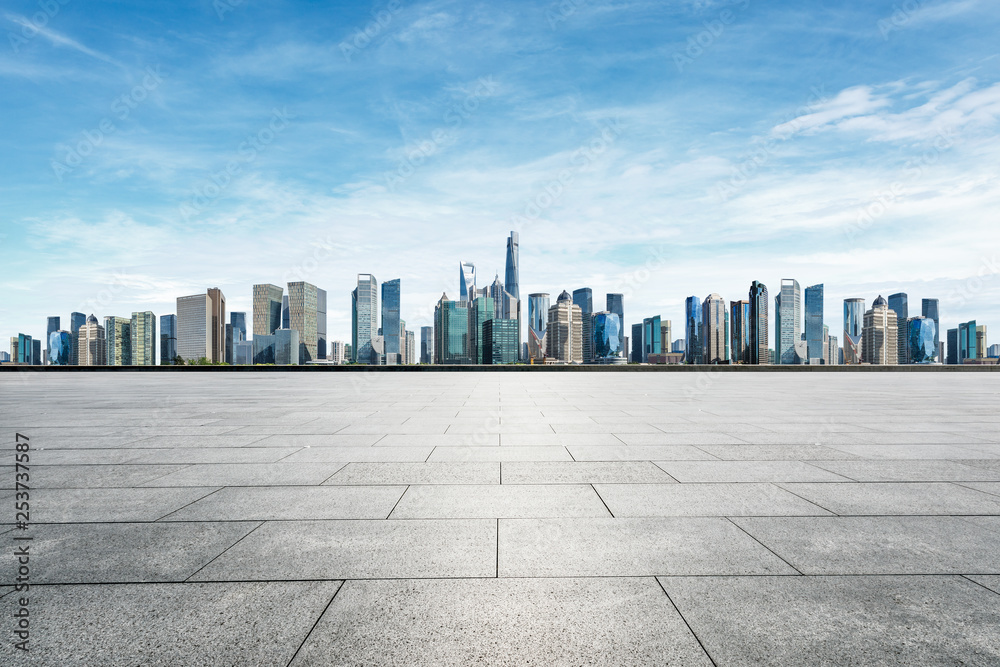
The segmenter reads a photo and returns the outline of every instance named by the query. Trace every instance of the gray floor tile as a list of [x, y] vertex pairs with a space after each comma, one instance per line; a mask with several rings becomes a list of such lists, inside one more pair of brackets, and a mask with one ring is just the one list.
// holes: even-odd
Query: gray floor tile
[[819, 445], [748, 445], [709, 445], [699, 446], [700, 449], [714, 457], [722, 460], [743, 461], [795, 460], [799, 461], [820, 460], [851, 459], [860, 458], [855, 454]]
[[434, 448], [429, 446], [399, 447], [372, 447], [328, 447], [304, 448], [285, 458], [281, 462], [295, 463], [304, 462], [378, 462], [401, 461], [420, 462], [425, 461]]
[[720, 516], [822, 516], [831, 513], [772, 484], [758, 483], [730, 484], [599, 484], [594, 487], [615, 517]]
[[606, 483], [670, 483], [675, 480], [649, 461], [574, 462], [512, 462], [502, 463], [502, 484], [583, 484]]
[[[813, 465], [859, 482], [905, 482], [962, 481], [1000, 481], [1000, 465], [993, 471], [975, 466], [947, 460], [883, 460], [881, 461], [813, 461]], [[786, 481], [801, 481], [799, 480], [782, 480]]]
[[[80, 665], [227, 664], [271, 666], [287, 664], [339, 587], [341, 582], [265, 582], [255, 583], [123, 584], [99, 586], [58, 586], [37, 588], [31, 598], [33, 620], [30, 650], [32, 665]], [[11, 651], [10, 642], [5, 642], [4, 650]]]
[[778, 555], [805, 574], [965, 574], [994, 573], [1000, 571], [1000, 533], [977, 527], [973, 520], [957, 517], [784, 517], [780, 518], [737, 518], [732, 520]]
[[428, 460], [432, 462], [441, 461], [492, 461], [496, 462], [507, 461], [571, 461], [572, 458], [566, 448], [554, 446], [522, 447], [473, 447], [436, 447]]
[[998, 594], [1000, 594], [1000, 575], [969, 575], [967, 578], [989, 589]]
[[718, 665], [793, 665], [816, 664], [847, 665], [1000, 665], [1000, 645], [996, 641], [996, 628], [1000, 626], [1000, 606], [990, 593], [958, 577], [661, 577], [660, 582], [710, 655]]
[[364, 447], [373, 445], [381, 439], [384, 435], [299, 434], [276, 434], [264, 438], [253, 443], [254, 447], [294, 448], [307, 447], [337, 447], [341, 446]]
[[347, 581], [292, 665], [327, 664], [350, 665], [393, 664], [432, 665], [452, 664], [557, 665], [707, 665], [711, 663], [653, 578], [636, 579], [494, 579], [423, 581]]
[[31, 495], [32, 523], [93, 523], [154, 521], [211, 493], [219, 487], [193, 487], [189, 488], [107, 488], [85, 489], [47, 489], [34, 491]]
[[797, 574], [793, 569], [728, 520], [719, 518], [659, 518], [615, 519], [500, 519], [499, 524], [499, 577], [560, 577], [647, 576], [661, 574], [722, 575]]
[[319, 485], [345, 465], [341, 463], [281, 463], [214, 463], [191, 465], [177, 472], [156, 479], [144, 485], [148, 487], [188, 486], [272, 486]]
[[73, 465], [39, 466], [32, 470], [31, 484], [35, 489], [50, 488], [101, 488], [141, 486], [143, 484], [184, 469], [185, 465], [101, 465]]
[[401, 462], [384, 462], [382, 463], [350, 463], [327, 480], [323, 485], [400, 485], [423, 484], [500, 484], [500, 462], [431, 462], [423, 463]]
[[975, 458], [995, 458], [1000, 459], [1000, 455], [987, 454], [971, 448], [948, 444], [940, 445], [929, 444], [923, 445], [879, 445], [863, 444], [861, 445], [837, 445], [834, 449], [865, 459], [949, 459], [953, 460]]
[[659, 461], [655, 464], [668, 473], [678, 481], [683, 483], [696, 482], [823, 482], [848, 481], [845, 477], [827, 471], [805, 462], [795, 461], [754, 461]]
[[200, 572], [192, 580], [292, 580], [315, 579], [495, 577], [496, 573], [496, 520], [432, 520], [378, 521], [287, 521], [267, 523]]
[[620, 446], [623, 441], [611, 433], [558, 434], [550, 431], [548, 433], [520, 434], [502, 433], [500, 439], [501, 446], [548, 446], [587, 445], [591, 446], [604, 445]]
[[392, 512], [390, 519], [507, 518], [586, 517], [607, 517], [611, 516], [591, 485], [504, 485], [427, 485], [410, 487]]
[[796, 483], [780, 484], [783, 488], [839, 515], [967, 515], [1000, 514], [1000, 498], [972, 489], [946, 482], [871, 483], [804, 484]]
[[721, 444], [745, 444], [743, 440], [732, 435], [714, 432], [694, 433], [623, 433], [619, 436], [621, 441], [628, 445], [698, 445]]
[[386, 519], [406, 488], [399, 486], [348, 486], [344, 487], [328, 486], [267, 486], [263, 487], [228, 487], [165, 517], [161, 521], [225, 521], [248, 520], [272, 521], [285, 520], [361, 519]]
[[962, 482], [961, 486], [965, 487], [1000, 497], [1000, 482]]
[[566, 447], [576, 461], [641, 461], [664, 460], [714, 460], [714, 457], [697, 447], [684, 445], [642, 446], [640, 445], [630, 446], [626, 445], [612, 446], [580, 446], [573, 445]]
[[242, 448], [233, 447], [229, 448], [205, 448], [201, 449], [189, 448], [167, 449], [131, 450], [136, 456], [130, 463], [169, 464], [186, 464], [265, 463], [271, 463], [283, 459], [299, 450], [299, 448], [264, 448], [252, 447]]
[[235, 447], [245, 447], [261, 441], [265, 436], [259, 435], [154, 435], [125, 446], [131, 448], [179, 448], [192, 447], [197, 448], [214, 447], [218, 448]]
[[390, 446], [401, 447], [454, 446], [500, 446], [500, 435], [493, 433], [452, 434], [448, 433], [431, 435], [413, 434], [402, 434], [397, 433], [384, 435], [374, 446], [381, 447]]

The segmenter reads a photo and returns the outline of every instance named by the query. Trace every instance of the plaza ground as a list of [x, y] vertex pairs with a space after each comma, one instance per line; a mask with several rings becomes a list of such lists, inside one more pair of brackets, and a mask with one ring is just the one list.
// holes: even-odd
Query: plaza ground
[[[1000, 665], [1000, 373], [277, 373], [0, 373], [3, 445], [1, 529], [3, 665], [607, 664], [612, 665]], [[13, 592], [16, 537], [30, 536], [30, 652], [12, 648], [20, 593]], [[26, 531], [15, 526], [15, 432], [30, 438], [30, 521]]]

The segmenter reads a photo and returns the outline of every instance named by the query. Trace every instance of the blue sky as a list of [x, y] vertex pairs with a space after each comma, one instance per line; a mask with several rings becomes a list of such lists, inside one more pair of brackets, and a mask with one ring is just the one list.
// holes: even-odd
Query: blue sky
[[777, 293], [782, 277], [826, 285], [826, 322], [840, 336], [843, 299], [907, 291], [911, 302], [939, 297], [944, 328], [972, 318], [1000, 328], [1000, 245], [998, 241], [1000, 77], [1000, 15], [989, 0], [812, 3], [697, 0], [622, 2], [268, 2], [229, 0], [143, 4], [52, 0], [6, 3], [0, 12], [1, 121], [0, 244], [3, 254], [0, 336], [44, 334], [45, 317], [78, 310], [100, 316], [174, 312], [176, 297], [220, 286], [231, 310], [251, 310], [251, 284], [305, 279], [329, 291], [329, 336], [349, 340], [350, 296], [358, 272], [403, 281], [403, 317], [411, 329], [431, 323], [432, 307], [443, 291], [456, 297], [460, 261], [473, 261], [484, 284], [503, 271], [505, 238], [512, 228], [521, 234], [521, 293], [593, 287], [595, 294], [626, 292], [626, 325], [657, 313], [672, 321], [678, 338], [685, 296], [718, 293], [728, 300], [743, 299], [755, 278]]

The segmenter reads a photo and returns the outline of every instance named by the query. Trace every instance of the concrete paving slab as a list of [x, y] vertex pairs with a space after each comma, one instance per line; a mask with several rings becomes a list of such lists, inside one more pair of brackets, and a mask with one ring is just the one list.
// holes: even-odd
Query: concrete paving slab
[[[906, 460], [900, 461], [883, 460], [879, 461], [811, 461], [811, 465], [824, 469], [858, 482], [923, 482], [946, 481], [1000, 481], [1000, 460], [994, 471], [959, 462], [944, 460]], [[810, 481], [808, 480], [781, 480], [785, 481]]]
[[621, 484], [636, 483], [673, 483], [674, 479], [649, 461], [575, 462], [510, 462], [502, 463], [501, 480], [503, 484], [580, 484], [613, 483]]
[[698, 447], [687, 445], [673, 445], [651, 446], [634, 445], [604, 446], [580, 446], [572, 445], [566, 447], [576, 461], [641, 461], [664, 460], [717, 460], [713, 456]]
[[[31, 596], [32, 628], [29, 664], [42, 666], [89, 665], [257, 665], [264, 667], [288, 663], [338, 589], [341, 582], [264, 582], [254, 583], [119, 584], [98, 586], [49, 586], [36, 588]], [[10, 643], [5, 641], [0, 660], [7, 664], [19, 664]]]
[[216, 448], [235, 447], [245, 447], [263, 440], [266, 436], [256, 435], [154, 435], [154, 436], [132, 442], [124, 447], [149, 449], [158, 448], [176, 448], [193, 447], [197, 448], [212, 447]]
[[380, 447], [447, 446], [500, 446], [500, 434], [483, 432], [467, 434], [454, 434], [450, 433], [431, 435], [390, 433], [381, 438], [374, 446]]
[[395, 664], [425, 665], [464, 664], [514, 665], [542, 664], [551, 665], [712, 665], [654, 579], [611, 579], [516, 579], [357, 581], [347, 582], [305, 643], [293, 665], [329, 664], [348, 665]]
[[393, 519], [511, 518], [580, 517], [607, 517], [611, 516], [601, 499], [590, 485], [427, 485], [408, 488], [388, 518]]
[[138, 486], [184, 469], [186, 465], [107, 465], [94, 464], [90, 465], [55, 465], [34, 467], [31, 478], [32, 486], [37, 489], [50, 488], [126, 488]]
[[435, 447], [427, 461], [434, 462], [453, 461], [457, 462], [468, 461], [569, 461], [574, 460], [565, 447], [555, 446], [522, 447], [518, 446], [504, 447]]
[[423, 463], [401, 462], [349, 463], [323, 483], [326, 485], [400, 485], [423, 484], [500, 484], [500, 462], [431, 462]]
[[799, 574], [795, 570], [769, 551], [727, 519], [715, 518], [652, 518], [616, 519], [500, 519], [499, 524], [499, 577], [542, 577], [557, 576], [580, 577], [675, 575], [724, 575]]
[[426, 460], [434, 448], [429, 446], [399, 447], [372, 447], [326, 447], [304, 448], [282, 459], [283, 462], [293, 463], [308, 462], [380, 462], [399, 461], [422, 462]]
[[280, 463], [218, 463], [200, 464], [188, 466], [174, 473], [159, 477], [145, 484], [148, 487], [220, 486], [274, 486], [317, 485], [322, 483], [345, 465], [344, 463]]
[[683, 483], [698, 482], [809, 482], [826, 482], [849, 481], [847, 478], [801, 461], [754, 461], [656, 461], [656, 465], [668, 473], [676, 480]]
[[108, 488], [86, 489], [46, 489], [34, 491], [31, 495], [32, 522], [36, 524], [43, 523], [90, 523], [131, 522], [154, 521], [169, 514], [214, 492], [219, 487], [192, 487], [188, 488]]
[[774, 485], [765, 483], [719, 484], [599, 484], [594, 487], [615, 517], [721, 516], [828, 516], [830, 512]]
[[997, 496], [1000, 496], [1000, 482], [960, 482], [961, 486]]
[[830, 447], [836, 450], [854, 455], [859, 458], [870, 459], [949, 459], [956, 460], [974, 458], [989, 458], [1000, 459], [1000, 455], [984, 453], [973, 448], [947, 444], [941, 445], [928, 444], [922, 445], [879, 445], [864, 444], [860, 445], [838, 445]]
[[839, 515], [969, 515], [1000, 514], [1000, 498], [993, 497], [986, 493], [947, 482], [888, 482], [884, 483], [857, 483], [817, 484], [783, 483], [781, 487]]
[[246, 580], [262, 581], [271, 580], [496, 577], [497, 522], [493, 520], [447, 520], [367, 521], [284, 521], [267, 523], [198, 573], [192, 580], [203, 581]]
[[521, 434], [502, 433], [500, 439], [500, 446], [552, 446], [585, 445], [593, 446], [606, 445], [619, 446], [623, 444], [622, 440], [611, 433], [565, 434], [559, 434], [551, 432], [545, 433]]
[[750, 461], [791, 460], [800, 461], [821, 460], [854, 459], [861, 458], [856, 454], [821, 445], [759, 445], [748, 444], [744, 445], [705, 445], [698, 448], [717, 459], [736, 461]]
[[225, 521], [248, 520], [270, 521], [287, 520], [359, 519], [386, 519], [407, 487], [395, 486], [349, 486], [345, 487], [325, 486], [267, 486], [263, 487], [228, 487], [163, 517], [160, 521]]
[[967, 578], [989, 589], [998, 594], [1000, 594], [1000, 575], [968, 575]]
[[1000, 603], [985, 590], [959, 577], [661, 577], [661, 584], [717, 665], [793, 665], [816, 664], [857, 665], [1000, 665], [1000, 648], [994, 630], [1000, 626]]
[[129, 463], [170, 464], [208, 464], [271, 463], [281, 460], [298, 451], [297, 447], [281, 448], [246, 447], [218, 448], [204, 448], [150, 449], [146, 450], [140, 449], [126, 450], [135, 455]]
[[974, 519], [943, 517], [830, 517], [736, 518], [732, 521], [804, 574], [842, 575], [883, 574], [988, 574], [1000, 571], [1000, 533], [973, 524]]
[[308, 447], [337, 447], [342, 446], [365, 447], [373, 445], [385, 436], [383, 435], [351, 434], [282, 434], [267, 436], [253, 443], [255, 447], [297, 448]]

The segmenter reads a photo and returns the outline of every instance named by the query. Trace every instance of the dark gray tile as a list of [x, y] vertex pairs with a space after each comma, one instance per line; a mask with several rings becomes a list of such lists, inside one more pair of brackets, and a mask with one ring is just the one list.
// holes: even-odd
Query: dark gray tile
[[392, 512], [390, 519], [504, 518], [579, 517], [610, 517], [609, 512], [591, 485], [495, 485], [435, 485], [413, 486], [408, 489]]
[[221, 521], [258, 520], [262, 521], [324, 519], [385, 519], [398, 501], [406, 487], [395, 486], [347, 487], [327, 486], [266, 486], [262, 487], [228, 487], [164, 517], [163, 521]]

